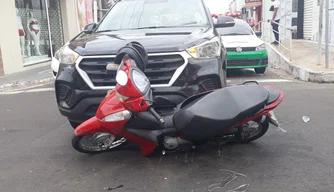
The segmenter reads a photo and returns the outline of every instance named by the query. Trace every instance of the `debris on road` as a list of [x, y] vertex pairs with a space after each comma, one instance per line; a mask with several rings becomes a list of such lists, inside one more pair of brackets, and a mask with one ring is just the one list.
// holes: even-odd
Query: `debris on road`
[[109, 191], [123, 187], [125, 185], [120, 185], [116, 187], [105, 187], [105, 190]]
[[310, 117], [306, 116], [303, 116], [302, 118], [305, 123], [309, 122], [310, 121]]
[[[238, 176], [244, 177], [248, 177], [246, 175], [229, 170], [223, 169], [219, 170], [221, 171], [229, 174], [229, 176], [223, 180], [221, 180], [221, 182], [213, 184], [208, 187], [208, 191], [213, 191], [219, 189], [224, 189], [230, 183], [236, 179], [237, 179]], [[227, 191], [229, 192], [246, 192], [246, 191], [250, 185], [248, 184], [244, 184], [234, 189], [230, 190]]]

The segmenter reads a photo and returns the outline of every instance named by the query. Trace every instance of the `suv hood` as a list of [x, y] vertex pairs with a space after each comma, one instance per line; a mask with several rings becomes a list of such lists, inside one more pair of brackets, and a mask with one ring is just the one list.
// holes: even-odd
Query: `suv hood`
[[212, 28], [204, 27], [199, 28], [199, 27], [187, 27], [183, 28], [174, 28], [154, 29], [119, 31], [100, 33], [94, 33], [80, 38], [70, 42], [69, 45], [70, 48], [79, 54], [83, 56], [94, 55], [115, 55], [121, 47], [132, 41], [136, 41], [142, 44], [145, 48], [148, 53], [175, 52], [183, 51], [190, 47], [194, 46], [198, 44], [206, 41], [216, 36], [215, 32]]
[[225, 47], [229, 48], [240, 47], [256, 47], [264, 43], [263, 42], [263, 41], [259, 39], [256, 35], [239, 35], [235, 36], [221, 36], [222, 41]]

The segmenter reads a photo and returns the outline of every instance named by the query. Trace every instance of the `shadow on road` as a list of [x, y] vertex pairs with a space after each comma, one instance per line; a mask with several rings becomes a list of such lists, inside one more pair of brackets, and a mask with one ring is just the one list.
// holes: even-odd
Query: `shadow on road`
[[256, 72], [252, 69], [228, 69], [227, 72], [227, 76], [228, 78], [235, 77], [233, 78], [242, 77], [253, 77], [264, 76], [262, 75], [254, 73]]

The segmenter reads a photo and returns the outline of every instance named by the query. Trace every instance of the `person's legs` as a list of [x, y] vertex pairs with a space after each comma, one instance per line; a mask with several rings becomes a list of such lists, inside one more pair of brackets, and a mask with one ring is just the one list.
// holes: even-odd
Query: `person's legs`
[[281, 20], [277, 20], [274, 22], [278, 23], [276, 25], [276, 30], [277, 32], [275, 38], [278, 43], [280, 42], [279, 39], [280, 41], [279, 34], [279, 25], [278, 25], [280, 21]]
[[279, 20], [274, 21], [276, 22], [276, 23], [272, 23], [273, 32], [275, 37], [275, 42], [272, 43], [274, 44], [278, 44], [279, 42], [279, 25], [277, 23], [279, 23]]

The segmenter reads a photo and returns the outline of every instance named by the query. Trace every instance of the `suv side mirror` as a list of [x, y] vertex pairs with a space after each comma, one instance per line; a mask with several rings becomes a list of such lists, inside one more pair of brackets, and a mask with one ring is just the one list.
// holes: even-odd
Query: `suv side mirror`
[[96, 23], [93, 23], [86, 25], [83, 32], [86, 34], [91, 34], [96, 27], [98, 25]]
[[255, 33], [257, 37], [261, 37], [262, 36], [262, 32], [255, 32]]
[[235, 22], [233, 18], [231, 17], [223, 16], [219, 16], [217, 19], [217, 21], [215, 25], [214, 26], [215, 28], [219, 28], [232, 27], [235, 25]]

